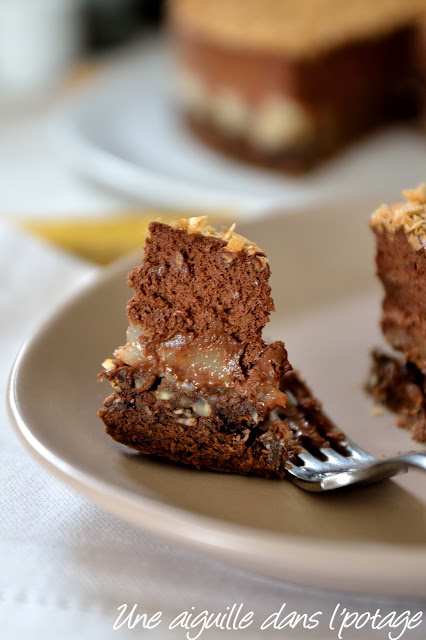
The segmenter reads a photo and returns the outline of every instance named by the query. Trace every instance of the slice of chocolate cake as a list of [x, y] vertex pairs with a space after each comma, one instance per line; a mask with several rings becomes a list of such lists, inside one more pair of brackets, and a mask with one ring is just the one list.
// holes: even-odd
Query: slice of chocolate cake
[[426, 372], [426, 185], [422, 185], [415, 190], [408, 190], [403, 193], [407, 199], [406, 203], [398, 203], [391, 207], [384, 205], [375, 212], [371, 221], [371, 226], [376, 235], [377, 253], [377, 273], [383, 284], [385, 291], [381, 324], [385, 337], [392, 347], [403, 352], [406, 359], [416, 364], [422, 372]]
[[403, 358], [378, 352], [373, 353], [373, 373], [369, 388], [376, 398], [400, 414], [400, 424], [412, 430], [414, 439], [421, 441], [426, 440], [425, 415], [426, 406], [424, 377], [426, 373], [426, 185], [404, 192], [407, 202], [391, 206], [383, 205], [372, 215], [371, 226], [376, 236], [377, 253], [376, 257], [377, 273], [385, 289], [381, 325], [384, 336], [394, 349], [403, 353]]
[[[135, 292], [126, 309], [130, 321], [126, 345], [115, 351], [114, 358], [104, 362], [105, 371], [99, 377], [108, 379], [116, 391], [108, 397], [99, 413], [110, 435], [119, 442], [142, 452], [201, 467], [222, 471], [271, 477], [284, 477], [286, 460], [296, 454], [298, 446], [304, 438], [318, 444], [324, 444], [320, 435], [333, 429], [306, 387], [291, 370], [284, 345], [280, 340], [267, 345], [262, 338], [262, 330], [274, 308], [268, 282], [270, 270], [266, 256], [256, 245], [235, 233], [234, 228], [218, 233], [206, 224], [206, 217], [179, 220], [176, 224], [151, 223], [142, 261], [129, 275], [128, 282]], [[315, 418], [319, 432], [308, 425], [310, 416]], [[292, 406], [288, 405], [284, 388], [290, 392]]]

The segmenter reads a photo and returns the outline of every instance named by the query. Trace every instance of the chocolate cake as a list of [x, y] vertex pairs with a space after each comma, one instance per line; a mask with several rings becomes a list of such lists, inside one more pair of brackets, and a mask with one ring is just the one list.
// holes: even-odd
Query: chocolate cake
[[411, 116], [417, 108], [418, 96], [415, 84], [419, 71], [416, 58], [418, 18], [425, 5], [424, 0], [351, 0], [243, 0], [175, 0], [170, 3], [170, 22], [176, 49], [179, 74], [177, 93], [183, 112], [193, 130], [208, 143], [239, 158], [286, 170], [299, 170], [308, 168], [349, 141], [375, 126], [397, 118]]
[[295, 456], [301, 443], [313, 446], [327, 446], [322, 436], [333, 436], [333, 427], [306, 386], [291, 369], [284, 344], [280, 340], [267, 345], [262, 338], [262, 331], [274, 307], [268, 282], [270, 270], [266, 256], [256, 245], [235, 233], [234, 227], [219, 233], [207, 225], [205, 217], [182, 219], [174, 224], [151, 222], [142, 262], [129, 274], [128, 283], [135, 292], [127, 306], [129, 325], [126, 344], [115, 351], [114, 358], [106, 360], [100, 378], [109, 380], [115, 391], [108, 397], [99, 413], [110, 435], [119, 442], [142, 452], [213, 470], [271, 477], [284, 477], [286, 460]]
[[400, 425], [412, 428], [414, 439], [426, 441], [425, 416], [425, 389], [424, 376], [426, 372], [426, 184], [415, 189], [404, 191], [407, 201], [393, 206], [382, 205], [372, 216], [371, 225], [376, 237], [377, 252], [376, 257], [377, 273], [383, 284], [385, 292], [381, 322], [383, 334], [393, 349], [403, 353], [402, 357], [391, 356], [378, 352], [374, 353], [373, 374], [369, 388], [376, 398], [401, 414]]

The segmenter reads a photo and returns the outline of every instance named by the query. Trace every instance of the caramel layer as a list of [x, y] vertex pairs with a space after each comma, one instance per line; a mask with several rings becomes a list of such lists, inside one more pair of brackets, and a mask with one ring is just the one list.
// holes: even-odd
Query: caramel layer
[[285, 406], [286, 398], [284, 393], [279, 390], [280, 372], [274, 368], [274, 348], [266, 346], [264, 351], [256, 358], [256, 367], [246, 370], [243, 364], [247, 346], [224, 334], [220, 335], [211, 334], [196, 338], [190, 335], [178, 334], [168, 341], [155, 341], [145, 336], [140, 328], [131, 325], [128, 331], [129, 342], [114, 352], [115, 360], [106, 360], [104, 366], [106, 370], [101, 376], [107, 378], [115, 389], [134, 389], [140, 392], [150, 390], [154, 386], [164, 380], [169, 388], [194, 392], [203, 395], [224, 394], [228, 392], [251, 400], [262, 414], [277, 406]]

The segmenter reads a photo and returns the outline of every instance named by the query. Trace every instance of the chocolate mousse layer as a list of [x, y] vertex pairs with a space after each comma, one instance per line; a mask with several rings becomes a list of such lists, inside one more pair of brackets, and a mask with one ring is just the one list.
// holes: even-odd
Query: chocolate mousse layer
[[168, 340], [178, 333], [188, 333], [206, 336], [223, 333], [242, 343], [260, 339], [261, 332], [274, 308], [269, 285], [270, 268], [265, 254], [254, 244], [234, 232], [235, 225], [219, 234], [206, 223], [206, 216], [182, 221], [171, 225], [154, 222], [149, 226], [150, 236], [145, 244], [143, 262], [129, 274], [128, 284], [135, 290], [127, 308], [128, 317], [132, 325], [140, 326], [147, 336], [156, 340]]

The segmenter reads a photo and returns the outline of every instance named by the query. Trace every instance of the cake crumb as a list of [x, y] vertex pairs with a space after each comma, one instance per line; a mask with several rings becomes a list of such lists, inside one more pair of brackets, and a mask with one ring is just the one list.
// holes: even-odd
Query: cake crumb
[[426, 205], [426, 183], [421, 183], [417, 188], [413, 189], [409, 189], [403, 190], [403, 194], [409, 202], [418, 202]]
[[374, 417], [378, 417], [383, 415], [383, 408], [379, 406], [374, 406], [371, 410], [371, 415]]

